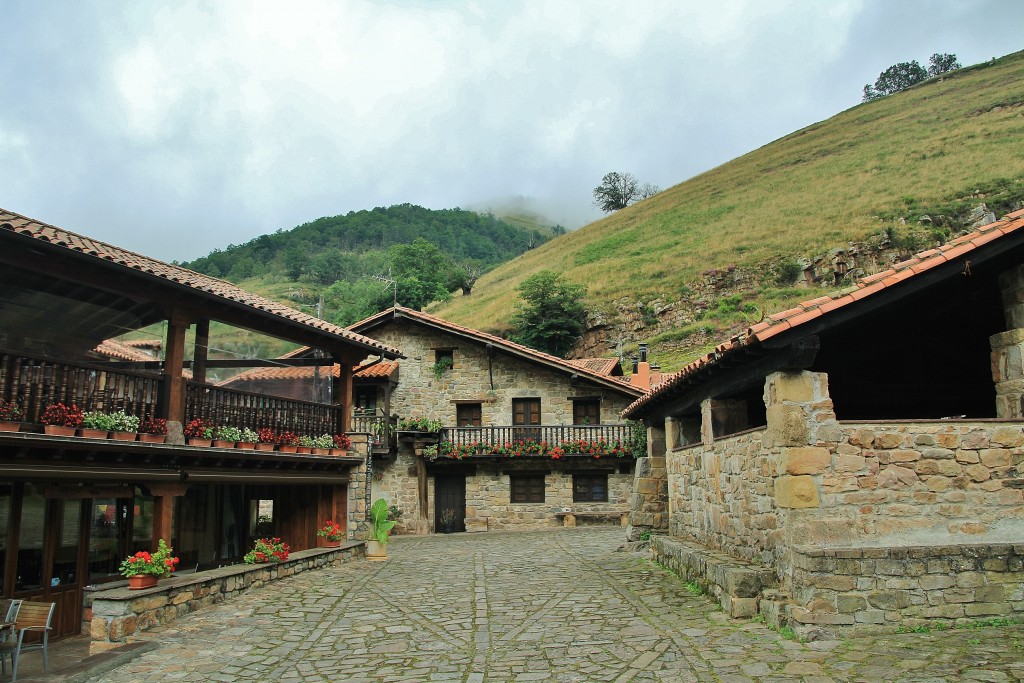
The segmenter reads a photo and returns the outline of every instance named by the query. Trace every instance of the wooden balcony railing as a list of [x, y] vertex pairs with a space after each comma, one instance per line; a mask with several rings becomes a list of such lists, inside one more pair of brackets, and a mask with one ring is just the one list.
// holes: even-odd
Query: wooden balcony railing
[[440, 433], [441, 450], [452, 449], [466, 453], [472, 446], [478, 455], [502, 454], [511, 447], [524, 446], [526, 451], [542, 443], [546, 449], [561, 448], [568, 454], [599, 447], [606, 452], [616, 448], [630, 455], [643, 455], [633, 453], [632, 440], [633, 433], [631, 425], [560, 425], [465, 427], [442, 429]]
[[210, 420], [216, 425], [226, 425], [242, 428], [247, 427], [254, 430], [265, 427], [293, 432], [299, 435], [314, 436], [339, 433], [344, 406], [314, 403], [230, 389], [189, 381], [186, 390], [186, 419], [202, 418]]
[[0, 399], [17, 402], [23, 413], [22, 421], [39, 423], [40, 416], [48, 405], [61, 402], [67, 405], [76, 404], [84, 411], [114, 412], [118, 410], [143, 418], [155, 416], [163, 380], [156, 374], [110, 369], [86, 363], [59, 361], [0, 351]]

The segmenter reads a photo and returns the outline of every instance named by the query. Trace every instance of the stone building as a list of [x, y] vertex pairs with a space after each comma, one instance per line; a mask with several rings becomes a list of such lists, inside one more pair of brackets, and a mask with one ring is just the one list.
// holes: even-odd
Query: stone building
[[[769, 317], [659, 384], [623, 413], [647, 422], [654, 458], [637, 469], [663, 474], [659, 485], [667, 500], [667, 522], [652, 544], [658, 558], [714, 593], [732, 616], [749, 616], [759, 611], [774, 624], [788, 625], [809, 637], [1024, 613], [1024, 422], [1021, 415], [1024, 379], [1024, 210], [864, 279], [855, 286]], [[639, 501], [655, 506], [657, 495]]]
[[[620, 412], [643, 392], [622, 378], [617, 362], [586, 360], [568, 361], [408, 308], [394, 307], [351, 326], [348, 330], [402, 348], [401, 379], [391, 391], [390, 408], [398, 427], [397, 446], [373, 461], [373, 498], [381, 496], [402, 509], [401, 525], [406, 532], [424, 533], [442, 528], [450, 516], [454, 530], [532, 529], [577, 522], [608, 520], [619, 523], [627, 511], [633, 475], [636, 430], [621, 419]], [[436, 421], [441, 430], [427, 434], [409, 426], [412, 419]]]

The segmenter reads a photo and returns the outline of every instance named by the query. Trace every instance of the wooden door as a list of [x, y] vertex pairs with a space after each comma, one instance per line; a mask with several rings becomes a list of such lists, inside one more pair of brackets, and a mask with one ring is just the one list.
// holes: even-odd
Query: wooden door
[[438, 473], [435, 478], [435, 530], [440, 531], [443, 525], [442, 518], [445, 510], [454, 510], [455, 517], [453, 527], [455, 531], [465, 531], [466, 501], [466, 479], [464, 474], [444, 474]]

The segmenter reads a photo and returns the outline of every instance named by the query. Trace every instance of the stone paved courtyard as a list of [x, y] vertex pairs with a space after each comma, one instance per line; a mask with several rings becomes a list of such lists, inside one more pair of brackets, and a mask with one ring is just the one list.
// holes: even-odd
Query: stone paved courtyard
[[802, 644], [787, 639], [755, 622], [727, 620], [707, 598], [689, 593], [681, 581], [639, 555], [614, 551], [624, 538], [620, 528], [580, 528], [542, 532], [471, 534], [395, 538], [389, 547], [391, 559], [384, 563], [357, 562], [335, 569], [300, 574], [231, 602], [195, 614], [144, 635], [160, 647], [96, 679], [116, 683], [167, 681], [362, 681], [366, 682], [629, 681], [1024, 681], [1024, 625], [899, 635]]

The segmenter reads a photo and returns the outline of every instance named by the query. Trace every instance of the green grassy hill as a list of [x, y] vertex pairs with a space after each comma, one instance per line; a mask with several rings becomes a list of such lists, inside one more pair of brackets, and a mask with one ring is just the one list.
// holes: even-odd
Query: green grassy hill
[[[876, 238], [909, 251], [943, 240], [961, 229], [969, 209], [983, 202], [999, 216], [1024, 196], [1024, 56], [1022, 52], [933, 79], [904, 92], [858, 106], [796, 132], [571, 233], [559, 237], [496, 268], [480, 279], [469, 297], [458, 296], [430, 309], [435, 314], [476, 328], [500, 332], [516, 300], [515, 287], [528, 275], [550, 268], [589, 288], [588, 304], [633, 342], [654, 336], [654, 355], [667, 370], [678, 367], [701, 351], [703, 346], [756, 318], [815, 295], [816, 290], [794, 286], [800, 272], [793, 259], [812, 259], [851, 242]], [[706, 284], [719, 272], [738, 273], [736, 287], [719, 292]], [[662, 315], [669, 304], [674, 311], [689, 308], [690, 313], [673, 317]], [[667, 344], [690, 337], [690, 345]], [[657, 343], [666, 342], [659, 358]]]

